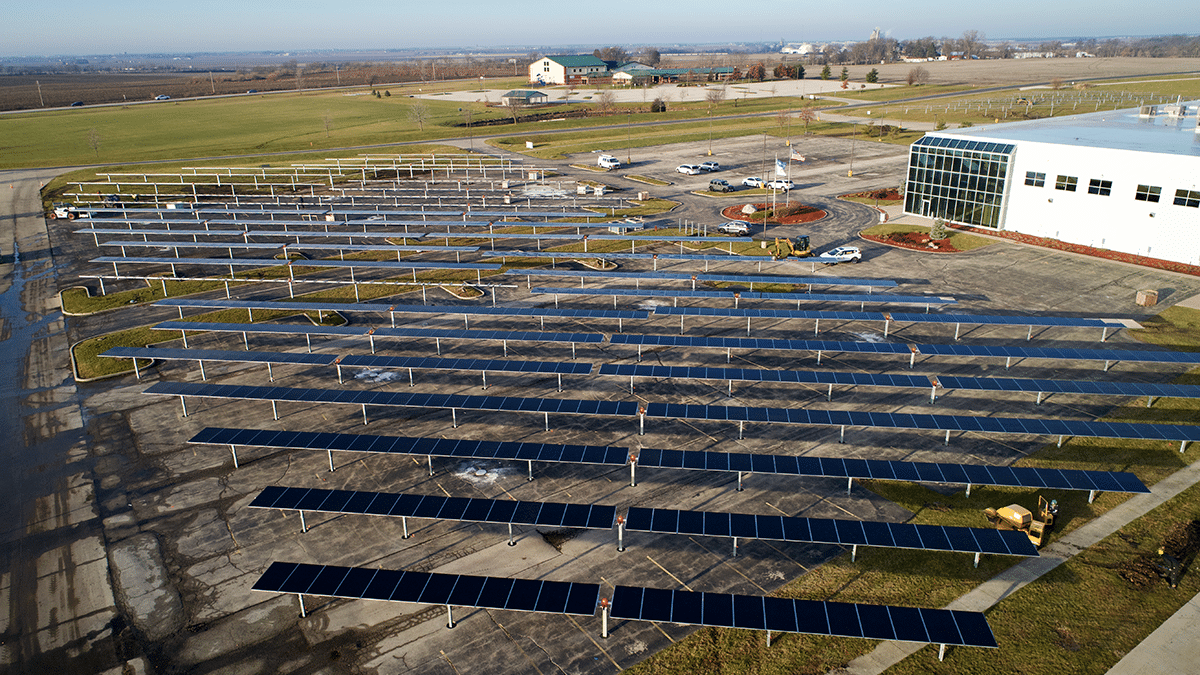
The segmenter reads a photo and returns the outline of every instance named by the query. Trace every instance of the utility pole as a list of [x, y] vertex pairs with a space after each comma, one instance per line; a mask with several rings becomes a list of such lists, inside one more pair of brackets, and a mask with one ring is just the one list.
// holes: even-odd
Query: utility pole
[[40, 85], [40, 81], [36, 81], [36, 82], [38, 89], [39, 94], [39, 98], [41, 105], [41, 107], [45, 108], [44, 99], [42, 96], [42, 91]]
[[627, 159], [626, 166], [631, 166], [631, 110], [627, 110]]
[[340, 88], [340, 64], [335, 64], [335, 74], [337, 85]]
[[215, 96], [215, 83], [211, 69], [209, 73], [210, 75], [210, 85], [212, 89], [212, 92]]

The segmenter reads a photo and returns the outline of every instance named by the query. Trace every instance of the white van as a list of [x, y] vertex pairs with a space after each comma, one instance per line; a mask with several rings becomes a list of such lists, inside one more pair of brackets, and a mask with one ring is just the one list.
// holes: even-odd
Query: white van
[[599, 166], [608, 170], [613, 170], [619, 168], [621, 165], [620, 160], [614, 156], [610, 155], [600, 155], [598, 159], [598, 166]]

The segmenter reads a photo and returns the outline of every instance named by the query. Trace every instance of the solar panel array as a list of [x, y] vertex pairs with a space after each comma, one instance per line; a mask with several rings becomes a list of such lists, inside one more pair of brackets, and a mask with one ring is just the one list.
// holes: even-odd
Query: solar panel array
[[882, 293], [874, 294], [772, 293], [724, 290], [693, 290], [608, 288], [548, 287], [535, 287], [530, 289], [531, 294], [546, 294], [639, 297], [698, 298], [716, 298], [769, 299], [810, 302], [853, 302], [879, 304], [923, 304], [934, 305], [955, 304], [957, 300], [943, 297], [894, 295]]
[[674, 346], [729, 349], [757, 349], [791, 351], [809, 351], [874, 353], [911, 355], [911, 354], [953, 356], [988, 356], [1000, 358], [1029, 358], [1067, 360], [1115, 361], [1190, 364], [1200, 364], [1200, 353], [1153, 350], [1102, 350], [1055, 348], [923, 344], [877, 342], [828, 341], [730, 337], [706, 337], [675, 335], [614, 334], [609, 341], [613, 344], [657, 346]]
[[[445, 251], [458, 252], [477, 252], [479, 247], [459, 246], [428, 246], [373, 244], [283, 243], [222, 242], [128, 241], [105, 241], [101, 246], [177, 248], [212, 248], [265, 249], [269, 250], [282, 249], [357, 251], [396, 251], [429, 252]], [[283, 235], [292, 236], [291, 233], [277, 233]], [[178, 259], [180, 263], [187, 259]], [[283, 261], [274, 261], [277, 265]], [[256, 232], [248, 232], [250, 236]]]
[[334, 303], [232, 300], [228, 299], [187, 299], [169, 298], [155, 302], [156, 306], [214, 308], [243, 308], [252, 309], [306, 311], [373, 312], [439, 314], [467, 314], [474, 315], [593, 318], [645, 319], [649, 317], [649, 311], [635, 310], [566, 309], [526, 307], [498, 307], [467, 305], [455, 306], [415, 305], [389, 305], [381, 303]]
[[565, 259], [580, 259], [649, 260], [657, 259], [670, 260], [744, 262], [774, 262], [769, 259], [762, 258], [757, 256], [744, 256], [736, 254], [698, 254], [662, 253], [578, 252], [496, 250], [481, 252], [482, 257], [515, 257]]
[[992, 554], [1037, 557], [1037, 550], [1024, 532], [1018, 531], [869, 521], [776, 516], [631, 507], [628, 512], [625, 528], [630, 531], [844, 545]]
[[690, 379], [732, 380], [763, 382], [780, 382], [820, 384], [858, 385], [911, 388], [927, 388], [931, 386], [930, 377], [919, 375], [898, 375], [851, 372], [819, 371], [770, 370], [743, 368], [721, 368], [626, 364], [601, 364], [598, 374], [604, 376], [644, 377]]
[[387, 269], [451, 269], [493, 271], [501, 269], [501, 265], [485, 263], [461, 263], [426, 261], [388, 261], [313, 259], [286, 261], [272, 258], [264, 259], [238, 258], [144, 257], [100, 256], [89, 261], [95, 263], [185, 264], [192, 264], [204, 266], [273, 266], [290, 265], [298, 267], [372, 268]]
[[1072, 380], [1024, 379], [1006, 378], [977, 378], [939, 375], [936, 379], [938, 385], [947, 389], [956, 389], [980, 391], [997, 391], [1134, 396], [1193, 398], [1200, 398], [1200, 386], [1136, 382], [1103, 382]]
[[256, 447], [295, 448], [479, 459], [495, 459], [622, 466], [629, 461], [629, 450], [623, 447], [570, 445], [526, 442], [509, 442], [454, 439], [399, 437], [373, 435], [222, 428], [209, 427], [196, 434], [187, 442], [196, 443]]
[[1059, 316], [1015, 316], [993, 315], [890, 313], [885, 317], [890, 320], [900, 322], [933, 323], [956, 323], [1029, 326], [1033, 325], [1071, 327], [1123, 327], [1123, 323], [1116, 319], [1063, 317]]
[[199, 360], [285, 364], [332, 365], [337, 358], [335, 354], [225, 350], [205, 350], [197, 349], [113, 347], [99, 356], [114, 358], [135, 358], [181, 360]]
[[614, 334], [609, 341], [613, 344], [627, 344], [634, 345], [753, 349], [842, 352], [854, 352], [910, 355], [913, 350], [907, 344], [883, 342], [827, 341], [734, 337], [700, 337], [677, 335], [658, 335]]
[[611, 614], [614, 618], [696, 625], [938, 644], [997, 648], [995, 638], [982, 613], [933, 609], [787, 599], [783, 598], [616, 586], [613, 596]]
[[449, 359], [422, 357], [396, 357], [373, 355], [348, 355], [340, 358], [339, 365], [351, 367], [427, 369], [502, 372], [515, 372], [561, 374], [590, 374], [593, 367], [592, 363], [532, 361], [517, 361], [486, 359]]
[[752, 318], [817, 319], [848, 320], [882, 320], [882, 314], [874, 312], [819, 311], [780, 309], [711, 307], [694, 306], [690, 307], [674, 307], [656, 306], [653, 311], [657, 315], [699, 316], [710, 316]]
[[586, 270], [524, 269], [526, 270], [506, 270], [506, 274], [534, 276], [554, 276], [616, 278], [633, 278], [651, 280], [681, 280], [714, 281], [749, 283], [771, 283], [884, 287], [895, 287], [897, 282], [889, 280], [858, 279], [830, 277], [800, 277], [773, 275], [733, 275], [709, 273], [692, 274], [665, 272], [617, 272]]
[[251, 590], [317, 596], [376, 600], [587, 616], [593, 616], [599, 599], [599, 584], [521, 579], [305, 564], [301, 563], [273, 562], [253, 586]]
[[984, 465], [871, 460], [845, 458], [736, 453], [646, 448], [637, 453], [637, 464], [642, 467], [683, 469], [785, 475], [903, 481], [925, 483], [940, 483], [1089, 491], [1145, 493], [1149, 491], [1133, 473]]
[[1189, 441], [1200, 440], [1200, 425], [1122, 423], [1080, 420], [885, 413], [842, 410], [829, 410], [649, 403], [645, 407], [645, 416], [666, 418], [801, 424], [824, 426], [841, 426], [992, 433], [1156, 440]]
[[566, 333], [522, 331], [476, 330], [372, 327], [366, 326], [339, 326], [291, 325], [256, 323], [252, 324], [236, 323], [170, 321], [158, 324], [153, 328], [165, 330], [184, 330], [286, 334], [302, 335], [306, 334], [363, 336], [370, 335], [390, 337], [464, 339], [473, 340], [498, 340], [546, 342], [602, 343], [605, 335], [596, 333]]
[[267, 486], [248, 505], [253, 508], [269, 508], [330, 513], [424, 518], [429, 519], [528, 525], [560, 528], [611, 529], [615, 520], [615, 506], [469, 498], [453, 498], [444, 496]]
[[380, 406], [546, 413], [563, 414], [631, 416], [637, 413], [638, 405], [632, 402], [508, 397], [474, 396], [410, 393], [363, 390], [341, 390], [230, 385], [213, 385], [177, 382], [157, 382], [142, 393], [150, 394], [254, 400], [292, 401]]

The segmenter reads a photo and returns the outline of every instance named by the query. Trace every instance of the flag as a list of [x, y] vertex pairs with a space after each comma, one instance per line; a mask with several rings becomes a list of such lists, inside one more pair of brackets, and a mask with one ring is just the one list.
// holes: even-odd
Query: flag
[[782, 161], [776, 159], [775, 166], [775, 172], [777, 176], [782, 177], [787, 177], [788, 173], [786, 168]]
[[800, 154], [797, 150], [793, 149], [791, 153], [791, 159], [795, 161], [802, 162], [806, 161], [804, 156]]

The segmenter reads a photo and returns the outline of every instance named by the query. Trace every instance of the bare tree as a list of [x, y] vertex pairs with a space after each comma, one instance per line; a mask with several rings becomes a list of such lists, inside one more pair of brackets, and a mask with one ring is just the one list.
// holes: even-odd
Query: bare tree
[[429, 107], [423, 100], [415, 99], [408, 109], [408, 119], [412, 122], [418, 124], [420, 130], [423, 131], [425, 123], [429, 121], [430, 115], [430, 111]]
[[89, 146], [94, 152], [98, 158], [98, 151], [102, 141], [102, 137], [94, 127], [88, 133], [87, 141]]
[[506, 103], [510, 109], [510, 112], [512, 116], [514, 125], [518, 123], [519, 119], [519, 113], [527, 106], [527, 102], [523, 99], [515, 98], [509, 98]]
[[1050, 83], [1050, 87], [1055, 90], [1063, 89], [1064, 84], [1064, 80], [1060, 77], [1056, 77], [1051, 79]]
[[616, 100], [615, 94], [610, 90], [602, 90], [594, 98], [598, 111], [604, 114], [610, 114], [613, 110], [615, 106]]
[[923, 66], [915, 66], [909, 70], [906, 79], [906, 83], [911, 86], [915, 84], [919, 85], [928, 83], [930, 75], [928, 71]]
[[958, 44], [962, 49], [964, 59], [969, 59], [980, 54], [985, 47], [984, 42], [986, 38], [985, 34], [976, 30], [968, 30], [963, 32]]
[[782, 132], [789, 124], [791, 115], [789, 110], [779, 110], [776, 114], [776, 122]]
[[327, 138], [330, 136], [330, 131], [332, 124], [332, 118], [328, 111], [324, 116], [323, 120], [325, 131]]
[[710, 87], [706, 89], [705, 98], [710, 107], [717, 105], [724, 101], [726, 97], [726, 88], [722, 86], [720, 87]]
[[805, 127], [805, 134], [807, 135], [810, 122], [816, 121], [817, 117], [815, 111], [811, 108], [806, 106], [798, 111], [797, 116], [800, 119], [804, 121]]

